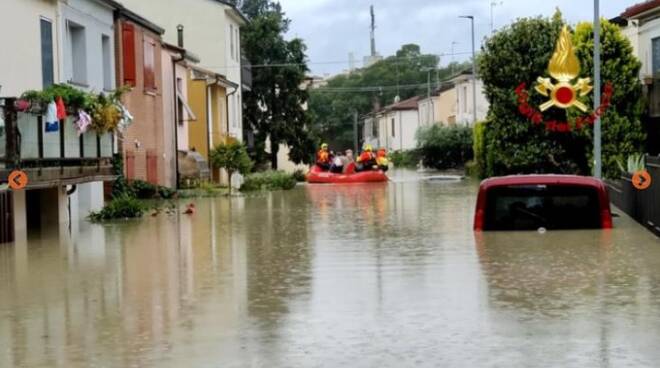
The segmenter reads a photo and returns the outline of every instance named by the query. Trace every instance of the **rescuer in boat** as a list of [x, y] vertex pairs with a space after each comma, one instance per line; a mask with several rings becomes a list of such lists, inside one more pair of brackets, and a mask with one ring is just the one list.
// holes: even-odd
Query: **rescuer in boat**
[[360, 155], [357, 160], [357, 172], [371, 170], [378, 167], [377, 166], [376, 156], [373, 152], [372, 145], [366, 145], [363, 151]]
[[384, 172], [387, 172], [389, 168], [389, 161], [387, 157], [387, 152], [385, 148], [380, 148], [377, 152], [376, 157], [376, 161], [378, 168]]
[[331, 166], [332, 160], [331, 154], [328, 150], [328, 145], [325, 143], [321, 145], [321, 149], [318, 151], [316, 159], [316, 165], [324, 171], [329, 171]]

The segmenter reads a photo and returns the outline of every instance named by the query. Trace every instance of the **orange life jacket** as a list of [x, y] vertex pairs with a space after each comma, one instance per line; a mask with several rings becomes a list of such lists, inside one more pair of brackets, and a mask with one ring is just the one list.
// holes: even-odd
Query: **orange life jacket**
[[363, 152], [362, 152], [358, 158], [358, 162], [363, 163], [370, 162], [368, 161], [373, 161], [375, 157], [374, 156], [372, 152], [365, 151]]
[[329, 152], [325, 150], [321, 149], [317, 154], [317, 162], [322, 163], [329, 163], [330, 159]]

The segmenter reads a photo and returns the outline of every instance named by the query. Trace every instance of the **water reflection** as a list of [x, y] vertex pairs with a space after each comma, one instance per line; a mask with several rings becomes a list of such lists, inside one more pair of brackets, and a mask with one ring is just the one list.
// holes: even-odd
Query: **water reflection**
[[660, 340], [660, 242], [627, 218], [620, 218], [612, 232], [491, 233], [475, 237], [471, 225], [477, 183], [432, 183], [416, 180], [413, 173], [395, 174], [394, 182], [379, 185], [305, 186], [292, 190], [240, 198], [199, 200], [195, 216], [184, 215], [149, 217], [141, 221], [100, 226], [83, 223], [72, 227], [72, 235], [61, 229], [46, 229], [0, 251], [0, 367], [292, 367], [583, 366], [653, 366], [660, 357], [656, 347]]

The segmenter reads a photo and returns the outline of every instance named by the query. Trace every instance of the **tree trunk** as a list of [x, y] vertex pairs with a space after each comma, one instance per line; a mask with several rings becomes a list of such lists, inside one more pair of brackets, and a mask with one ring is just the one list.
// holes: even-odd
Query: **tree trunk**
[[233, 188], [232, 187], [232, 182], [231, 180], [233, 175], [233, 171], [231, 170], [227, 170], [228, 176], [228, 181], [229, 193], [231, 196]]
[[278, 162], [279, 144], [274, 141], [271, 141], [271, 166], [272, 170], [278, 170]]

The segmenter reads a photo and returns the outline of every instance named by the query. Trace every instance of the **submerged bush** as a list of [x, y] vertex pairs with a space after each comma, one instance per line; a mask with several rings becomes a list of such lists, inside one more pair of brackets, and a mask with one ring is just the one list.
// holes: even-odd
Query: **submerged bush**
[[419, 162], [420, 158], [420, 152], [417, 150], [398, 150], [390, 153], [389, 158], [393, 165], [397, 168], [416, 168]]
[[420, 153], [424, 166], [441, 170], [459, 167], [463, 166], [473, 158], [473, 133], [471, 128], [460, 126], [453, 126], [449, 127], [437, 125], [434, 125], [429, 127], [420, 129], [417, 133], [418, 149]]
[[296, 186], [297, 181], [294, 175], [279, 171], [268, 171], [252, 174], [247, 176], [241, 188], [242, 193], [243, 192], [265, 190], [288, 190], [292, 189]]
[[89, 219], [93, 222], [99, 222], [116, 219], [137, 218], [142, 217], [146, 209], [140, 201], [135, 198], [126, 195], [114, 199], [105, 206], [101, 211], [93, 212], [89, 215]]
[[305, 182], [306, 180], [306, 171], [302, 169], [296, 169], [293, 173], [293, 177], [295, 178], [297, 182]]

